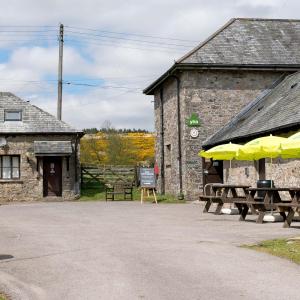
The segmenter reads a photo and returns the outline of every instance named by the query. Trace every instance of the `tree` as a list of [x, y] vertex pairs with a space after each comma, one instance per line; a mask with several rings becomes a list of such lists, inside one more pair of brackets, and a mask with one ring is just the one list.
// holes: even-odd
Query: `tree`
[[131, 141], [123, 137], [121, 134], [117, 133], [109, 133], [107, 136], [107, 156], [109, 164], [122, 165], [128, 165], [135, 164], [135, 158], [133, 148], [134, 147]]
[[103, 164], [107, 163], [107, 159], [106, 154], [107, 143], [105, 139], [103, 138], [103, 134], [99, 134], [95, 135], [91, 135], [84, 137], [81, 141], [81, 162], [85, 164]]
[[83, 129], [83, 132], [86, 134], [95, 134], [99, 131], [98, 130], [97, 128], [85, 128], [87, 129]]
[[144, 162], [150, 163], [154, 161], [154, 143], [155, 139], [153, 134], [147, 134], [147, 130], [137, 129], [132, 130], [130, 129], [115, 129], [110, 121], [105, 121], [102, 125], [101, 129], [95, 134], [87, 134], [81, 141], [81, 162], [85, 164], [99, 164], [122, 165], [134, 165], [141, 162], [146, 163]]

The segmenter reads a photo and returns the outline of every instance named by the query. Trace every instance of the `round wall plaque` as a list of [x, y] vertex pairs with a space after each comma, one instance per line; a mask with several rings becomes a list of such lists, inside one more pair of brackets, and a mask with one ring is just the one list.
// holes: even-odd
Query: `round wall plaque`
[[192, 128], [194, 129], [191, 129], [190, 134], [192, 138], [197, 138], [199, 136], [199, 132], [196, 128]]

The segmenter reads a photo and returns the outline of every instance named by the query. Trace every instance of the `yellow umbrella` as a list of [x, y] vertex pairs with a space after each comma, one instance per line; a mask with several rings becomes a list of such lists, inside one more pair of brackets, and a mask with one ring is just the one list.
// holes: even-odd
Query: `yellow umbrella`
[[237, 144], [231, 143], [227, 143], [229, 144], [224, 144], [216, 146], [206, 151], [202, 150], [203, 151], [199, 152], [199, 156], [201, 156], [207, 158], [211, 158], [215, 160], [231, 160], [235, 158], [237, 154], [237, 152], [242, 146]]
[[281, 157], [284, 158], [300, 158], [300, 132], [299, 132], [295, 134], [286, 139], [285, 141], [281, 143]]
[[282, 143], [287, 139], [285, 138], [280, 137], [269, 135], [271, 136], [268, 136], [257, 138], [247, 143], [241, 148], [239, 150], [236, 159], [241, 160], [258, 160], [262, 158], [274, 158], [278, 157], [281, 153], [281, 143]]
[[231, 161], [236, 157], [238, 150], [243, 146], [241, 145], [236, 144], [229, 142], [231, 143], [216, 146], [206, 151], [203, 150], [199, 152], [199, 156], [205, 157], [206, 158], [210, 158], [214, 160], [229, 160], [230, 162], [229, 168], [231, 169]]
[[[257, 160], [263, 158], [271, 158], [271, 167], [272, 165], [272, 159], [278, 157], [281, 153], [281, 144], [287, 139], [285, 138], [270, 135], [268, 136], [257, 138], [245, 144], [239, 151], [237, 157], [238, 160]], [[273, 205], [272, 206], [271, 211], [271, 215], [273, 215]], [[271, 181], [271, 187], [273, 187], [272, 180]], [[273, 199], [272, 197], [271, 202], [273, 204]]]

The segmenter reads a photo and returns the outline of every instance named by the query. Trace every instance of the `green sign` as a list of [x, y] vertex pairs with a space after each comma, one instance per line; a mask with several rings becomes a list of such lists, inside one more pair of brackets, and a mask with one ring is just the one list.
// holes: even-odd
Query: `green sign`
[[197, 127], [201, 126], [200, 120], [197, 114], [196, 113], [192, 113], [189, 119], [187, 119], [187, 125], [190, 127]]

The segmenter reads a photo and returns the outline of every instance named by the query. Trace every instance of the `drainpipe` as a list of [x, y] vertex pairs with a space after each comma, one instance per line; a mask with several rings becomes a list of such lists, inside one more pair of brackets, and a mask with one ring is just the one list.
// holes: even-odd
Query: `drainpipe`
[[75, 150], [74, 148], [75, 154], [75, 173], [74, 171], [75, 179], [75, 189], [77, 193], [77, 191], [79, 192], [80, 187], [79, 183], [78, 172], [78, 152], [77, 154], [78, 148], [78, 144], [80, 139], [80, 135], [78, 134], [76, 134], [75, 141]]
[[160, 139], [161, 143], [160, 144], [161, 160], [161, 164], [160, 168], [161, 174], [161, 194], [165, 194], [165, 172], [164, 167], [165, 169], [164, 162], [164, 113], [163, 92], [163, 88], [161, 88], [160, 93], [160, 135]]
[[179, 77], [175, 75], [171, 75], [171, 77], [175, 78], [177, 85], [177, 130], [178, 138], [177, 136], [178, 142], [178, 155], [179, 175], [179, 193], [178, 198], [182, 200], [183, 200], [183, 189], [182, 170], [182, 158], [181, 139], [181, 121], [180, 102], [180, 79]]

